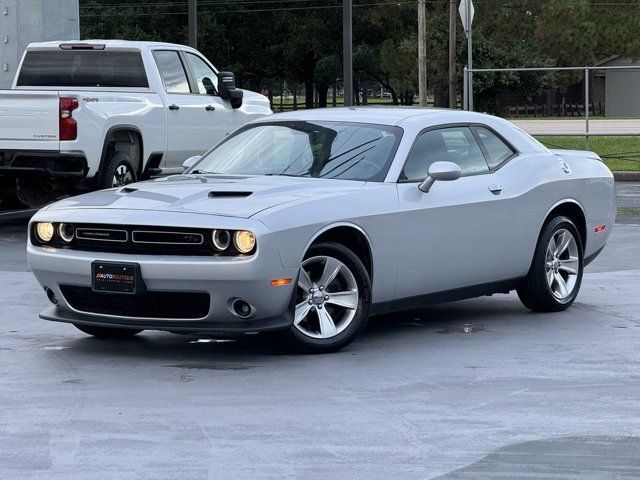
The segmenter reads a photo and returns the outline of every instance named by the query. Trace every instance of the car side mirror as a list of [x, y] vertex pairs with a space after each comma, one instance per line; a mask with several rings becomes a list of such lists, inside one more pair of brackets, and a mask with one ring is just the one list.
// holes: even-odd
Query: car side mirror
[[229, 100], [233, 109], [237, 109], [242, 106], [243, 92], [241, 89], [236, 88], [235, 81], [235, 75], [231, 72], [219, 72], [218, 74], [219, 80], [218, 93], [223, 100]]
[[186, 170], [187, 170], [197, 163], [202, 157], [201, 155], [197, 155], [188, 158], [184, 161], [182, 165], [186, 172]]
[[436, 181], [450, 181], [457, 180], [461, 175], [461, 171], [460, 166], [452, 162], [439, 161], [431, 164], [428, 170], [428, 176], [418, 187], [422, 192], [427, 193], [435, 182]]

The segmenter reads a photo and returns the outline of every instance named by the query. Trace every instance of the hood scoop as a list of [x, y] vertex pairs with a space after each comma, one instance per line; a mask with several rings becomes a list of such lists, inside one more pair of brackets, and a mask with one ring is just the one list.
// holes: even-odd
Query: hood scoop
[[242, 191], [211, 191], [207, 194], [209, 198], [242, 198], [250, 196], [254, 192]]

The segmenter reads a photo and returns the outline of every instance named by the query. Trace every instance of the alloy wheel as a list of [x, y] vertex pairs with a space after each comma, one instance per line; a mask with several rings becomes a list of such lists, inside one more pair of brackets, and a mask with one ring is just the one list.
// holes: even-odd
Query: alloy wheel
[[560, 229], [553, 234], [549, 242], [546, 253], [546, 261], [545, 268], [547, 283], [553, 296], [561, 302], [569, 298], [572, 294], [575, 288], [577, 282], [580, 264], [579, 261], [579, 252], [576, 240], [572, 233], [565, 229]]
[[113, 176], [112, 183], [112, 187], [117, 187], [126, 185], [133, 182], [133, 174], [130, 169], [127, 165], [121, 164], [116, 169]]
[[310, 337], [318, 339], [326, 339], [338, 335], [350, 325], [356, 314], [359, 302], [359, 293], [356, 280], [353, 274], [345, 264], [335, 258], [328, 256], [314, 256], [302, 262], [297, 288], [294, 325], [300, 332]]

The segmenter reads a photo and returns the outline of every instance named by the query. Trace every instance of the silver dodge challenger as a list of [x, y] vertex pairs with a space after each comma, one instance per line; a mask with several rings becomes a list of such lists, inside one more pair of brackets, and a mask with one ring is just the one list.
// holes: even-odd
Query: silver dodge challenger
[[578, 295], [584, 267], [602, 251], [613, 226], [616, 211], [613, 175], [596, 154], [584, 151], [550, 150], [506, 120], [478, 113], [433, 109], [373, 107], [292, 112], [264, 118], [242, 127], [203, 155], [186, 160], [184, 173], [64, 199], [40, 210], [29, 224], [28, 261], [53, 306], [40, 314], [42, 319], [72, 323], [82, 331], [100, 338], [126, 338], [145, 330], [231, 334], [279, 331], [298, 351], [331, 352], [348, 345], [363, 330], [370, 315], [420, 308], [426, 305], [516, 290], [523, 305], [534, 311], [549, 312], [567, 309]]

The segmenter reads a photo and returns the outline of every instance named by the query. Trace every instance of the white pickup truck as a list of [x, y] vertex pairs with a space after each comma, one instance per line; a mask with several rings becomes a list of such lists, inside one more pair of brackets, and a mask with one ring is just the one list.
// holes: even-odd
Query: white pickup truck
[[257, 117], [271, 114], [269, 102], [263, 95], [236, 88], [234, 74], [219, 71], [198, 51], [185, 46], [165, 43], [106, 40], [91, 40], [74, 43], [47, 42], [30, 44], [24, 54], [11, 90], [0, 90], [0, 197], [16, 194], [21, 203], [31, 207], [40, 206], [70, 191], [118, 186], [156, 174], [177, 172], [186, 158], [203, 153], [241, 125]]

